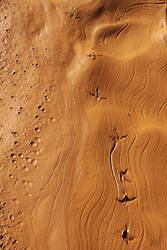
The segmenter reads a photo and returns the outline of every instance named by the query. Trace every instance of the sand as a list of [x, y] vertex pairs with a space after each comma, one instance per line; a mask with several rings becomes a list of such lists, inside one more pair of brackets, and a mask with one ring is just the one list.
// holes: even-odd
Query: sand
[[167, 249], [167, 180], [167, 61], [167, 45], [166, 6], [165, 1], [157, 0], [38, 0], [0, 0], [0, 170], [0, 249], [17, 250], [130, 250]]

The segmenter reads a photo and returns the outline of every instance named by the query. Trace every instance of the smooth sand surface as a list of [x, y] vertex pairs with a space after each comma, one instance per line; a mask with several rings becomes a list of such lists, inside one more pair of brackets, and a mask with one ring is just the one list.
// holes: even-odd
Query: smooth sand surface
[[0, 0], [0, 231], [0, 249], [17, 250], [141, 250], [167, 249], [167, 104], [167, 45], [166, 6], [165, 1], [156, 0], [29, 0]]

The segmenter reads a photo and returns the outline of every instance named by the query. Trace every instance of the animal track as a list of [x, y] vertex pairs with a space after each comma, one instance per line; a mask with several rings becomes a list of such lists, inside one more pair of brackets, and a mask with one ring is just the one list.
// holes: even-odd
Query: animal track
[[99, 102], [104, 99], [106, 99], [106, 97], [101, 97], [99, 94], [99, 90], [100, 89], [96, 88], [94, 93], [90, 92], [89, 93], [89, 94], [99, 101]]
[[76, 8], [72, 7], [70, 12], [66, 12], [66, 15], [68, 15], [73, 18], [76, 19], [82, 18], [80, 16], [76, 15], [75, 10], [75, 9]]
[[124, 171], [120, 171], [120, 181], [123, 182], [124, 182], [125, 178], [124, 180], [124, 177], [127, 173], [129, 171], [127, 169]]
[[116, 128], [114, 128], [113, 133], [110, 137], [112, 140], [117, 142], [118, 141], [128, 137], [128, 135], [119, 136], [117, 132]]
[[122, 233], [122, 236], [123, 240], [127, 243], [125, 244], [129, 244], [130, 241], [134, 240], [134, 236], [133, 238], [129, 233], [129, 230], [127, 226], [126, 226]]
[[119, 200], [121, 199], [117, 199], [118, 202], [126, 204], [129, 202], [134, 201], [132, 200], [136, 200], [137, 197], [135, 197], [129, 198], [126, 194], [123, 199]]
[[92, 59], [92, 60], [96, 60], [98, 56], [99, 57], [104, 56], [101, 54], [96, 54], [93, 48], [92, 51], [90, 54], [86, 55], [88, 57]]

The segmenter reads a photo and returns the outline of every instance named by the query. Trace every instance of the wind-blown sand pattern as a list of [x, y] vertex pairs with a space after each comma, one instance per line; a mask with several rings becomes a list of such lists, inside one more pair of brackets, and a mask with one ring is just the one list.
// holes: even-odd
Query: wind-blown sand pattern
[[0, 177], [0, 249], [21, 250], [117, 250], [128, 249], [132, 250], [167, 249], [167, 180], [167, 49], [166, 2], [159, 0], [50, 0], [0, 0]]

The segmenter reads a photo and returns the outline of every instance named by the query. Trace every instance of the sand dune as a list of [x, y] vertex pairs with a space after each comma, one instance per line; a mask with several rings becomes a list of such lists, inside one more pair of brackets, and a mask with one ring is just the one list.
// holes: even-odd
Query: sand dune
[[166, 192], [167, 186], [167, 155], [166, 151], [167, 141], [167, 89], [166, 85], [167, 75], [167, 51], [166, 2], [159, 0], [98, 0], [94, 1], [64, 0], [0, 0], [0, 7], [0, 148], [1, 152], [0, 167], [0, 249], [21, 250], [84, 250], [167, 249], [166, 226], [167, 196]]

